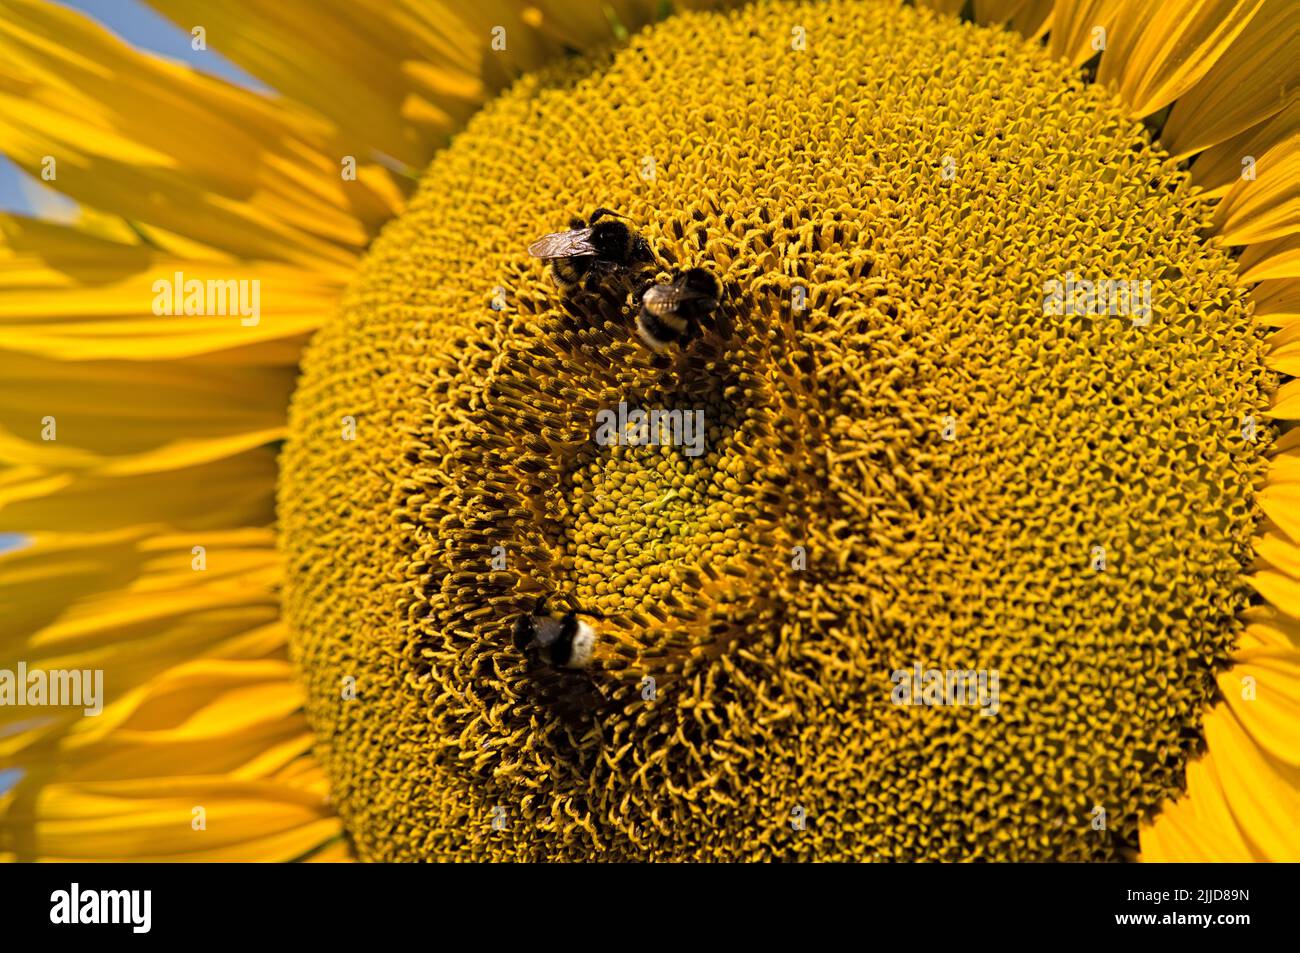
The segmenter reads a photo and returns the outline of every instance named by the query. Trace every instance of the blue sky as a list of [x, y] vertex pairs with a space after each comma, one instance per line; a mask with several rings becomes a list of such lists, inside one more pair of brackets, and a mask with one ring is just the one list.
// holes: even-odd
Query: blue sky
[[[227, 61], [212, 49], [195, 52], [191, 47], [191, 35], [137, 0], [59, 0], [61, 5], [83, 11], [135, 46], [192, 64], [196, 68], [243, 85], [262, 88], [253, 78]], [[57, 218], [71, 213], [72, 206], [38, 184], [0, 155], [0, 211], [35, 212], [39, 206], [47, 216]], [[209, 47], [217, 45], [209, 35]]]

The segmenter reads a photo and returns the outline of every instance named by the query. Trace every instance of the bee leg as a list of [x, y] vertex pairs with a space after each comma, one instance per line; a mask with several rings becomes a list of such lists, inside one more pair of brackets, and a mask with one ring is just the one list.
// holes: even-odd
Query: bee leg
[[612, 216], [618, 218], [624, 218], [628, 217], [609, 209], [601, 207], [594, 210], [587, 224], [594, 225], [601, 217], [608, 216]]
[[688, 319], [678, 338], [678, 343], [680, 347], [684, 348], [693, 340], [696, 330], [696, 324], [694, 320]]
[[587, 291], [596, 291], [597, 287], [605, 278], [609, 274], [610, 268], [608, 264], [602, 260], [596, 258], [589, 267], [583, 279], [582, 284], [583, 289]]

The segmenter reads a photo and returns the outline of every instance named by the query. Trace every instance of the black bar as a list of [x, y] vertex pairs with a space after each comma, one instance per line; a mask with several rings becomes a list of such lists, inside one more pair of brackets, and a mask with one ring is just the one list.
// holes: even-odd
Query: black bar
[[[534, 941], [563, 942], [567, 932], [585, 944], [645, 947], [684, 941], [691, 932], [733, 942], [752, 930], [761, 943], [783, 924], [799, 931], [802, 946], [813, 939], [914, 937], [917, 949], [1000, 939], [1014, 943], [1039, 939], [1127, 938], [1138, 943], [1180, 943], [1193, 936], [1228, 941], [1294, 936], [1294, 869], [1289, 865], [705, 865], [445, 865], [413, 867], [354, 865], [254, 865], [62, 864], [0, 867], [0, 919], [6, 942], [24, 936], [109, 939], [133, 944], [153, 940], [245, 941], [270, 935], [336, 945], [350, 937], [374, 946], [388, 936], [413, 931], [437, 947], [467, 933], [492, 946], [515, 929]], [[122, 893], [107, 898], [122, 909], [118, 924], [52, 923], [70, 904], [73, 882], [86, 912], [100, 908], [100, 891], [149, 891], [149, 931], [136, 933], [144, 907], [126, 907]]]

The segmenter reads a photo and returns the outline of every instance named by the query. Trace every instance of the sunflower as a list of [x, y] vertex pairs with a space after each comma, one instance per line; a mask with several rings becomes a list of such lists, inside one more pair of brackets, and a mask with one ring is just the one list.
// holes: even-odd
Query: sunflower
[[[1296, 83], [1300, 9], [1284, 0], [891, 2], [656, 3], [290, 3], [152, 1], [276, 92], [249, 91], [132, 49], [82, 16], [53, 4], [0, 0], [0, 145], [16, 163], [80, 204], [73, 224], [4, 215], [0, 357], [0, 532], [26, 533], [28, 546], [0, 557], [1, 669], [102, 670], [104, 711], [0, 706], [0, 770], [22, 773], [0, 800], [0, 856], [13, 860], [820, 859], [1300, 860], [1300, 466], [1296, 462], [1300, 217]], [[706, 268], [723, 290], [697, 341], [656, 355], [638, 342], [624, 296], [599, 283], [562, 294], [524, 248], [600, 205], [616, 209], [649, 243], [662, 282], [682, 267]], [[558, 670], [513, 647], [508, 629], [543, 594], [602, 617], [590, 669]], [[989, 707], [897, 705], [894, 676], [917, 667], [991, 673], [997, 701]], [[625, 408], [676, 408], [703, 422], [697, 447], [590, 439], [597, 415]], [[260, 306], [241, 314], [158, 306], [171, 280], [259, 290]], [[1094, 290], [1117, 278], [1121, 312], [1096, 313]]]

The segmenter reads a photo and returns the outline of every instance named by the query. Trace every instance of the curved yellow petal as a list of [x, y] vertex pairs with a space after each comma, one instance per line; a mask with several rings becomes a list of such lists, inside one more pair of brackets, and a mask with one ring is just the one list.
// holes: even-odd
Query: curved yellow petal
[[1300, 769], [1300, 681], [1300, 651], [1292, 644], [1275, 644], [1239, 650], [1232, 669], [1219, 675], [1220, 690], [1242, 729], [1248, 733], [1254, 745], [1273, 761], [1294, 769]]
[[[246, 529], [204, 535], [206, 563], [196, 569], [190, 534], [160, 535], [128, 530], [99, 537], [38, 537], [32, 547], [0, 557], [0, 612], [17, 601], [27, 605], [22, 631], [7, 632], [0, 644], [0, 665], [23, 659], [31, 669], [101, 669], [103, 674], [102, 713], [86, 718], [80, 710], [6, 708], [0, 733], [0, 767], [19, 763], [24, 773], [15, 790], [0, 800], [0, 855], [13, 859], [238, 859], [293, 860], [327, 847], [341, 836], [341, 826], [328, 807], [323, 774], [308, 754], [312, 738], [301, 709], [301, 695], [286, 657], [286, 634], [277, 617], [275, 588], [281, 571], [269, 529]], [[196, 830], [194, 809], [202, 807], [202, 826]]]
[[244, 257], [293, 262], [315, 268], [349, 267], [380, 225], [395, 213], [389, 195], [373, 190], [362, 177], [348, 182], [341, 176], [341, 157], [326, 147], [332, 131], [327, 124], [296, 113], [289, 105], [132, 49], [82, 15], [58, 5], [21, 0], [0, 0], [0, 147], [21, 166], [38, 177], [53, 159], [54, 177], [45, 183], [77, 200], [136, 222], [150, 223]]
[[1290, 420], [1300, 418], [1300, 381], [1293, 380], [1283, 385], [1276, 393], [1273, 405], [1268, 411], [1268, 415], [1280, 419]]
[[1235, 137], [1268, 120], [1300, 97], [1300, 56], [1296, 49], [1296, 37], [1300, 35], [1300, 6], [1289, 0], [1267, 0], [1236, 39], [1219, 57], [1201, 79], [1177, 99], [1161, 132], [1161, 140], [1175, 157], [1186, 157]]
[[[1300, 826], [1295, 823], [1300, 814], [1300, 764], [1297, 760], [1296, 743], [1299, 738], [1292, 721], [1290, 731], [1275, 732], [1278, 722], [1294, 715], [1296, 694], [1300, 687], [1293, 658], [1286, 669], [1279, 666], [1264, 668], [1253, 660], [1240, 661], [1228, 675], [1221, 677], [1221, 687], [1230, 704], [1217, 706], [1207, 717], [1204, 728], [1208, 748], [1219, 766], [1224, 797], [1242, 834], [1259, 856], [1278, 861], [1300, 861]], [[1242, 701], [1245, 677], [1256, 679], [1254, 701]], [[1251, 705], [1250, 722], [1245, 721], [1242, 706]]]
[[178, 776], [217, 774], [249, 779], [268, 776], [308, 752], [313, 738], [301, 711], [301, 697], [286, 659], [216, 660], [201, 659], [172, 668], [106, 706], [100, 715], [72, 719], [65, 733], [51, 743], [37, 743], [23, 759], [24, 770], [35, 775], [57, 775], [60, 780], [120, 780], [153, 777], [163, 773]]
[[1300, 322], [1300, 280], [1269, 280], [1261, 282], [1253, 289], [1252, 296], [1255, 302], [1255, 313], [1264, 323], [1276, 327], [1288, 327]]
[[1174, 3], [1150, 3], [1145, 0], [1129, 0], [1122, 10], [1101, 61], [1097, 76], [1098, 83], [1115, 83], [1134, 118], [1147, 116], [1166, 106], [1193, 86], [1235, 42], [1261, 7], [1263, 0], [1186, 0]]
[[1052, 28], [1047, 45], [1053, 55], [1068, 60], [1072, 65], [1079, 66], [1096, 56], [1100, 49], [1105, 47], [1127, 13], [1125, 0], [1058, 0], [1053, 11]]
[[22, 860], [101, 861], [128, 858], [137, 861], [271, 862], [296, 860], [341, 835], [342, 827], [322, 794], [305, 787], [269, 779], [248, 781], [220, 776], [164, 777], [122, 781], [52, 783], [29, 789], [25, 779], [12, 794], [8, 808], [0, 814], [0, 859]]
[[1186, 795], [1162, 808], [1162, 812], [1141, 832], [1142, 859], [1150, 861], [1230, 861], [1255, 860], [1294, 861], [1300, 858], [1300, 830], [1294, 820], [1300, 813], [1300, 674], [1300, 607], [1300, 548], [1292, 541], [1266, 535], [1255, 544], [1262, 558], [1282, 571], [1263, 571], [1254, 576], [1269, 604], [1250, 609], [1246, 635], [1230, 670], [1219, 673], [1217, 680], [1223, 702], [1207, 713], [1204, 729], [1208, 753], [1188, 766]]
[[0, 461], [16, 465], [34, 465], [54, 469], [97, 469], [100, 473], [117, 475], [178, 468], [233, 455], [283, 437], [284, 411], [294, 379], [291, 368], [209, 364], [192, 359], [144, 363], [117, 361], [65, 362], [0, 350], [0, 376], [12, 385], [0, 389]]
[[1300, 328], [1293, 325], [1284, 328], [1269, 338], [1270, 349], [1266, 357], [1267, 364], [1274, 369], [1292, 376], [1300, 370]]
[[[273, 4], [236, 0], [214, 5], [204, 0], [149, 0], [150, 4], [186, 30], [203, 23], [212, 46], [281, 93], [329, 120], [338, 129], [338, 140], [360, 153], [379, 152], [416, 169], [423, 166], [446, 136], [461, 126], [490, 96], [525, 71], [538, 67], [567, 49], [587, 49], [615, 39], [614, 24], [631, 31], [653, 20], [661, 8], [656, 0], [531, 0], [489, 0], [473, 3], [370, 0], [326, 6], [306, 0], [289, 0]], [[347, 76], [347, 82], [321, 83], [320, 77]]]
[[1242, 281], [1247, 283], [1278, 279], [1300, 278], [1300, 234], [1292, 234], [1283, 237], [1250, 245], [1243, 252], [1239, 261]]
[[1253, 607], [1245, 613], [1248, 624], [1242, 639], [1242, 648], [1258, 646], [1278, 646], [1300, 649], [1300, 620], [1290, 619], [1274, 611], [1270, 606], [1261, 604]]
[[1286, 137], [1255, 157], [1254, 173], [1251, 179], [1239, 179], [1226, 193], [1216, 209], [1214, 224], [1223, 241], [1232, 245], [1244, 245], [1281, 238], [1300, 231], [1300, 107], [1283, 113], [1280, 118], [1290, 117]]
[[1246, 862], [1264, 860], [1244, 837], [1228, 803], [1219, 769], [1213, 757], [1207, 756], [1188, 763], [1185, 794], [1180, 798], [1166, 803], [1154, 819], [1141, 827], [1140, 834], [1140, 860], [1147, 862]]
[[[974, 20], [980, 24], [1005, 25], [1031, 39], [1038, 39], [1050, 29], [1055, 0], [974, 0], [973, 7]], [[964, 3], [947, 4], [946, 12], [955, 14], [961, 10]]]
[[[447, 23], [447, 39], [409, 30], [401, 4], [364, 2], [330, 5], [306, 2], [260, 3], [242, 0], [213, 4], [197, 0], [152, 0], [150, 5], [186, 30], [203, 24], [211, 46], [283, 95], [307, 106], [337, 127], [337, 140], [356, 156], [383, 153], [415, 169], [428, 161], [440, 139], [464, 122], [489, 95], [469, 51], [451, 44], [455, 24]], [[403, 115], [402, 103], [423, 93], [431, 108]], [[406, 64], [426, 65], [428, 71], [418, 78], [406, 75]], [[340, 77], [339, 82], [322, 82], [323, 77]]]
[[[0, 557], [5, 579], [0, 586], [0, 607], [19, 609], [0, 635], [0, 665], [9, 668], [19, 661], [46, 668], [107, 668], [106, 698], [111, 703], [152, 674], [189, 660], [221, 651], [226, 658], [259, 657], [286, 642], [276, 614], [280, 564], [266, 529], [170, 535], [132, 531], [93, 537], [38, 537], [32, 546]], [[0, 708], [0, 722], [18, 719], [22, 713], [17, 707]]]
[[1256, 553], [1264, 563], [1275, 568], [1290, 577], [1300, 579], [1300, 547], [1282, 536], [1265, 532], [1253, 542]]
[[[323, 275], [280, 263], [186, 260], [161, 255], [146, 246], [109, 241], [69, 226], [43, 223], [17, 216], [0, 216], [0, 232], [6, 241], [0, 247], [0, 348], [60, 360], [133, 360], [166, 359], [239, 351], [236, 359], [249, 365], [294, 364], [305, 338], [333, 312], [344, 276]], [[224, 314], [185, 314], [187, 297], [200, 287], [204, 312], [209, 311], [208, 282], [214, 282], [211, 311], [226, 310]]]
[[[1300, 105], [1282, 109], [1264, 122], [1251, 127], [1223, 142], [1206, 150], [1191, 165], [1192, 182], [1202, 188], [1206, 197], [1220, 199], [1236, 188], [1278, 175], [1282, 169], [1295, 168], [1284, 162], [1280, 165], [1276, 161], [1279, 157], [1278, 149], [1288, 142], [1294, 142], [1300, 123]], [[1261, 160], [1266, 155], [1272, 156], [1273, 168], [1261, 164]]]
[[71, 532], [97, 532], [142, 524], [165, 523], [180, 529], [199, 530], [268, 524], [272, 516], [272, 497], [276, 469], [274, 453], [266, 447], [206, 463], [124, 476], [104, 476], [91, 471], [56, 472], [33, 467], [22, 467], [0, 472], [0, 532], [66, 531]]

